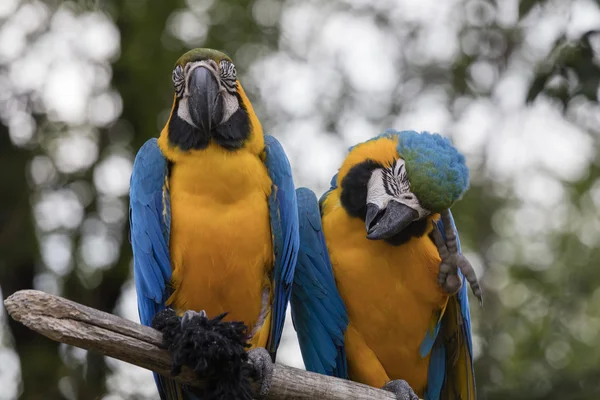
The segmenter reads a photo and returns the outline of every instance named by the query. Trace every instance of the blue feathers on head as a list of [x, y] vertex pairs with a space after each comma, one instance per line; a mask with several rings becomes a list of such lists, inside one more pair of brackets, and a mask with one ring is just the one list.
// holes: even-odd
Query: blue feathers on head
[[460, 199], [469, 187], [469, 172], [463, 155], [454, 147], [449, 139], [435, 133], [408, 131], [399, 132], [392, 130], [388, 130], [381, 136], [397, 135], [398, 139], [397, 150], [399, 155], [405, 162], [405, 166], [411, 190], [417, 197], [422, 206], [433, 212], [438, 212], [451, 207], [453, 203]]

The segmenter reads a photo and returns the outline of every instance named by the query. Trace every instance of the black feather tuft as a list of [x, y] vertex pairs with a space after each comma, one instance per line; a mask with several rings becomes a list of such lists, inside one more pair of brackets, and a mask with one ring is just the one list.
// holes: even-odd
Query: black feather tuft
[[368, 159], [351, 168], [341, 183], [341, 193], [340, 200], [343, 207], [350, 216], [355, 217], [365, 220], [366, 216], [366, 210], [368, 183], [374, 170], [378, 168], [383, 168], [383, 165], [370, 159]]
[[211, 319], [199, 314], [187, 319], [182, 325], [182, 319], [171, 309], [165, 309], [157, 314], [152, 321], [152, 327], [163, 333], [163, 345], [171, 355], [173, 364], [171, 374], [176, 377], [181, 371], [182, 366], [187, 366], [197, 374], [198, 378], [206, 382], [206, 386], [202, 389], [198, 388], [186, 387], [186, 390], [203, 399], [212, 400], [229, 398], [233, 399], [252, 400], [252, 388], [250, 378], [253, 370], [248, 361], [246, 349], [251, 346], [247, 343], [248, 333], [248, 327], [239, 321], [227, 322], [223, 321], [225, 313]]

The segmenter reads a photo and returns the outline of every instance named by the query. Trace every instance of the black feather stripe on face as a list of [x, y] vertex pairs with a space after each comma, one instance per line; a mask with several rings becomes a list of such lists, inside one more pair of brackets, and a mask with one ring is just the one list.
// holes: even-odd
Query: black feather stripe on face
[[173, 71], [172, 78], [177, 98], [181, 98], [183, 96], [185, 87], [184, 88], [185, 82], [185, 77], [183, 72], [183, 68], [179, 65], [177, 65]]
[[235, 94], [237, 90], [236, 70], [234, 64], [226, 60], [222, 60], [219, 65], [220, 71], [221, 82], [222, 84], [230, 94]]
[[409, 182], [405, 166], [404, 164], [401, 164], [400, 167], [397, 172], [396, 176], [396, 180], [399, 184], [399, 192], [402, 193], [409, 192], [410, 190], [410, 182]]
[[383, 177], [383, 182], [384, 188], [387, 194], [394, 197], [399, 194], [399, 189], [397, 180], [394, 174], [392, 169], [384, 169], [382, 177]]
[[383, 185], [385, 190], [387, 194], [393, 197], [398, 197], [401, 193], [405, 193], [410, 191], [410, 183], [409, 183], [404, 164], [399, 164], [396, 159], [389, 168], [384, 168], [382, 176], [383, 178]]

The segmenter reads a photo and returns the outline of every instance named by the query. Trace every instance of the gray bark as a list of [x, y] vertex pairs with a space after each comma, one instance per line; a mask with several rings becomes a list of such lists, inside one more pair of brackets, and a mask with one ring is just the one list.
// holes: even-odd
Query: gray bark
[[[100, 353], [156, 372], [165, 376], [170, 376], [171, 360], [167, 351], [159, 347], [162, 341], [161, 333], [151, 328], [71, 301], [57, 296], [34, 290], [24, 290], [14, 293], [3, 302], [12, 318], [29, 328], [53, 340]], [[395, 400], [395, 396], [389, 392], [346, 380], [325, 376], [275, 363], [270, 391], [265, 398], [269, 400]], [[194, 386], [201, 386], [202, 382], [195, 377], [194, 372], [184, 367], [182, 373], [173, 379], [182, 383]]]

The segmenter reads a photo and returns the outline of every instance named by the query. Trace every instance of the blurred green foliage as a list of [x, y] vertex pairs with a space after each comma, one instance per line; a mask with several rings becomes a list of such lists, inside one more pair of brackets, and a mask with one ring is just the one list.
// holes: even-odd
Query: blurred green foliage
[[[169, 77], [175, 60], [193, 44], [221, 49], [233, 56], [238, 70], [243, 72], [266, 52], [287, 51], [290, 57], [302, 57], [282, 45], [280, 11], [295, 0], [261, 1], [273, 23], [257, 22], [256, 1], [231, 0], [215, 2], [128, 0], [110, 0], [67, 2], [43, 1], [48, 16], [66, 8], [76, 15], [101, 11], [113, 21], [120, 34], [120, 53], [110, 60], [110, 87], [120, 95], [123, 110], [117, 120], [94, 128], [98, 156], [92, 164], [73, 173], [58, 170], [43, 186], [33, 182], [31, 168], [49, 152], [49, 134], [66, 131], [70, 125], [55, 121], [40, 104], [33, 90], [17, 92], [9, 99], [0, 99], [3, 121], [0, 127], [0, 208], [0, 286], [5, 297], [17, 290], [40, 286], [37, 279], [50, 271], [41, 258], [40, 242], [46, 233], [35, 222], [37, 198], [47, 191], [68, 188], [78, 194], [83, 206], [81, 221], [74, 227], [57, 229], [72, 241], [71, 269], [63, 273], [56, 291], [68, 298], [113, 313], [125, 282], [130, 278], [131, 252], [127, 238], [126, 195], [110, 196], [98, 190], [96, 171], [108, 155], [124, 150], [131, 156], [148, 137], [156, 136], [168, 116], [172, 93]], [[506, 224], [519, 222], [535, 224], [535, 218], [528, 222], [512, 187], [485, 173], [486, 154], [476, 159], [471, 190], [453, 209], [464, 245], [486, 267], [485, 309], [473, 308], [474, 329], [478, 334], [476, 374], [481, 399], [600, 399], [600, 351], [595, 344], [600, 340], [600, 269], [600, 251], [597, 245], [597, 223], [589, 222], [600, 193], [599, 124], [578, 119], [578, 107], [597, 107], [600, 78], [599, 31], [591, 30], [576, 36], [561, 35], [543, 61], [527, 72], [530, 81], [526, 101], [530, 105], [541, 99], [558, 103], [568, 120], [586, 130], [595, 154], [583, 177], [574, 181], [556, 177], [566, 195], [562, 229], [544, 233], [544, 243], [553, 249], [553, 258], [541, 268], [531, 268], [522, 237], [510, 239]], [[456, 118], [460, 99], [493, 98], [496, 85], [479, 85], [472, 73], [474, 65], [488, 64], [498, 75], [506, 71], [523, 40], [528, 19], [553, 2], [524, 0], [518, 4], [518, 24], [508, 25], [493, 17], [501, 1], [457, 1], [457, 6], [468, 10], [469, 17], [461, 20], [459, 54], [450, 62], [402, 59], [405, 76], [419, 79], [421, 91], [433, 86], [443, 88], [448, 98], [448, 107]], [[107, 394], [106, 376], [110, 372], [103, 357], [88, 352], [84, 361], [77, 361], [58, 348], [58, 344], [33, 333], [8, 318], [9, 335], [3, 337], [3, 346], [13, 346], [20, 358], [21, 374], [20, 399], [98, 399]], [[81, 251], [90, 228], [99, 217], [108, 233], [118, 244], [113, 262], [90, 273]], [[9, 138], [9, 121], [13, 102], [32, 117], [37, 128], [33, 139], [16, 146]], [[388, 14], [365, 4], [341, 1], [332, 3], [341, 10], [370, 15], [376, 20], [379, 28], [393, 36], [396, 29]], [[172, 34], [173, 20], [182, 21], [185, 10], [209, 16], [201, 24], [206, 33], [194, 39], [193, 33]], [[30, 43], [51, 30], [50, 17], [25, 38]], [[122, 217], [108, 220], [102, 216], [105, 203], [121, 210]], [[0, 75], [7, 76], [15, 58], [0, 59]], [[345, 99], [353, 98], [347, 77], [340, 72]], [[389, 109], [390, 116], [410, 106], [409, 102], [395, 102]], [[324, 126], [335, 132], [337, 116], [332, 116]], [[409, 38], [418, 31], [418, 26], [406, 26]], [[249, 85], [250, 95], [258, 99], [258, 88]], [[70, 390], [58, 383], [69, 376]], [[0, 28], [12, 18], [10, 14], [0, 21]], [[267, 128], [274, 123], [263, 115]], [[392, 120], [382, 116], [383, 125]], [[545, 219], [560, 218], [552, 213]]]

